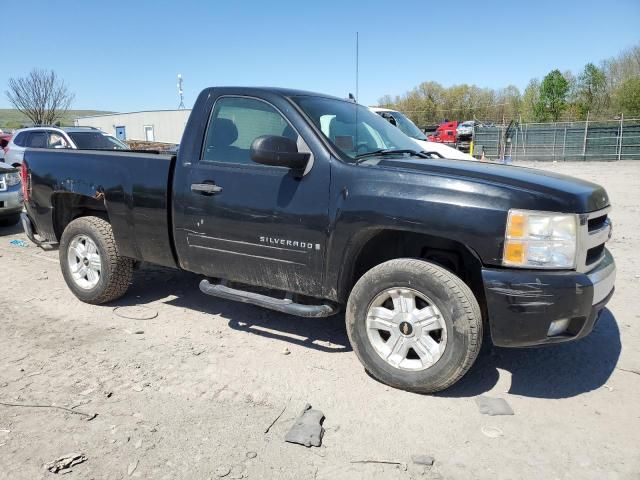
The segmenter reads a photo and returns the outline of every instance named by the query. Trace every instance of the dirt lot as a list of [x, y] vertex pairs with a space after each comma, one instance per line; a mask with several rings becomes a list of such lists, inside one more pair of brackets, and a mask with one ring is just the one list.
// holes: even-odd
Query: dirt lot
[[[387, 388], [366, 375], [349, 346], [341, 315], [324, 320], [301, 319], [207, 297], [197, 291], [197, 276], [153, 267], [138, 270], [129, 293], [115, 305], [93, 307], [79, 302], [65, 286], [57, 262], [57, 252], [10, 245], [11, 239], [26, 239], [18, 228], [0, 228], [0, 402], [60, 406], [97, 416], [93, 419], [56, 408], [0, 407], [0, 478], [17, 479], [54, 478], [42, 465], [70, 452], [81, 452], [88, 458], [64, 478], [133, 478], [178, 479], [237, 478], [319, 479], [562, 478], [599, 479], [640, 478], [640, 310], [634, 306], [640, 286], [640, 162], [545, 164], [539, 166], [600, 182], [608, 189], [613, 203], [614, 239], [609, 243], [618, 263], [617, 292], [593, 334], [582, 341], [553, 348], [511, 350], [485, 347], [470, 373], [453, 389], [438, 395], [424, 396]], [[283, 442], [284, 435], [306, 402], [326, 413], [324, 446], [311, 449]], [[514, 409], [515, 416], [481, 416], [473, 397], [483, 394], [505, 398]], [[410, 463], [411, 454], [433, 455], [435, 464], [427, 469]], [[364, 460], [397, 462], [401, 465], [352, 462]], [[284, 409], [284, 413], [265, 435], [265, 430]], [[133, 320], [118, 315], [155, 318]]]

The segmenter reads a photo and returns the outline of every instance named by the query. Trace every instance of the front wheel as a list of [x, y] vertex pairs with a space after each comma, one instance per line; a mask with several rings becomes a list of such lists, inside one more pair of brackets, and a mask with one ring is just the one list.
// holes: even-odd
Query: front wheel
[[94, 304], [101, 304], [120, 298], [127, 290], [132, 278], [134, 261], [119, 254], [111, 226], [107, 221], [98, 217], [88, 216], [75, 219], [65, 228], [60, 241], [59, 250], [59, 259], [65, 281], [76, 297], [87, 303]]
[[395, 259], [379, 265], [365, 273], [358, 281], [351, 292], [347, 305], [346, 318], [347, 330], [352, 347], [360, 360], [371, 375], [385, 384], [402, 389], [423, 393], [437, 392], [446, 389], [461, 379], [476, 360], [482, 341], [482, 319], [477, 300], [467, 285], [457, 276], [440, 266], [418, 259]]

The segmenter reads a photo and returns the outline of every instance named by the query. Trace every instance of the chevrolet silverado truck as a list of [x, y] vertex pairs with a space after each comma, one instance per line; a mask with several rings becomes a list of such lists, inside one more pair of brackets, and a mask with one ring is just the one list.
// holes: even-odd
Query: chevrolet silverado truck
[[80, 301], [97, 304], [113, 301], [127, 292], [136, 264], [146, 262], [202, 274], [199, 288], [206, 295], [249, 303], [297, 316], [324, 317], [344, 310], [347, 332], [353, 349], [369, 374], [389, 385], [417, 392], [438, 392], [456, 383], [474, 363], [488, 328], [494, 345], [511, 347], [554, 344], [578, 339], [590, 333], [614, 289], [615, 263], [605, 245], [611, 234], [610, 203], [605, 189], [593, 183], [538, 170], [473, 161], [438, 159], [420, 152], [412, 140], [368, 108], [343, 99], [285, 88], [208, 88], [199, 95], [176, 156], [120, 151], [47, 150], [27, 149], [22, 169], [26, 213], [22, 217], [25, 233], [37, 244], [58, 244], [60, 264], [67, 285]]

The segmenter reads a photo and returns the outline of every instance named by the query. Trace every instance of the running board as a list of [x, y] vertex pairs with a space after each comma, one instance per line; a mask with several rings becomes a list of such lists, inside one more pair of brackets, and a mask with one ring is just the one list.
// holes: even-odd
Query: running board
[[265, 308], [293, 315], [304, 317], [326, 317], [334, 314], [338, 311], [336, 307], [328, 303], [317, 305], [310, 305], [295, 303], [289, 298], [280, 299], [257, 293], [237, 289], [229, 287], [221, 283], [213, 284], [204, 278], [199, 285], [200, 290], [205, 294], [225, 299], [251, 304]]

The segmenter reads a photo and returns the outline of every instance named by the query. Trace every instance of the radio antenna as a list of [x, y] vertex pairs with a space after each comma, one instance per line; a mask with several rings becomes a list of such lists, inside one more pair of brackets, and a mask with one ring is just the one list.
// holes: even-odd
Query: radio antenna
[[359, 32], [356, 32], [356, 89], [355, 87], [356, 93], [356, 103], [359, 99]]
[[177, 76], [177, 84], [178, 94], [180, 99], [180, 103], [178, 109], [185, 109], [184, 101], [183, 80], [182, 75], [179, 73]]

